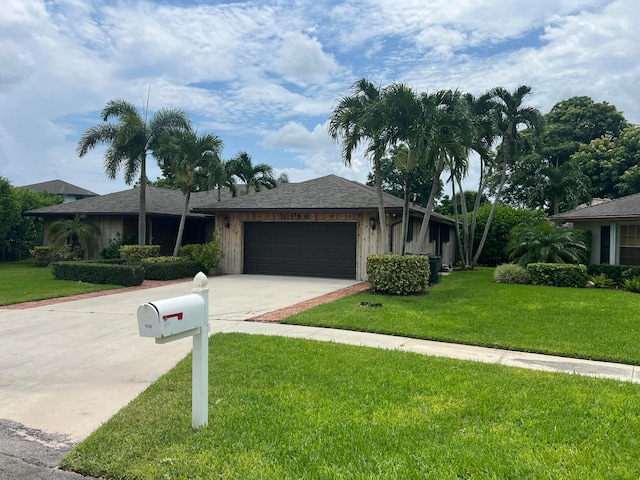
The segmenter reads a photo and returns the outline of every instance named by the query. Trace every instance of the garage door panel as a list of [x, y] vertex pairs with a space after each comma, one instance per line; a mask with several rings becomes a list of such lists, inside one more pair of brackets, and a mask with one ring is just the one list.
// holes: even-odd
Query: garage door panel
[[341, 278], [355, 278], [356, 264], [356, 247], [357, 229], [355, 223], [298, 223], [276, 222], [272, 223], [246, 222], [244, 226], [244, 272], [252, 274], [264, 274], [310, 276]]

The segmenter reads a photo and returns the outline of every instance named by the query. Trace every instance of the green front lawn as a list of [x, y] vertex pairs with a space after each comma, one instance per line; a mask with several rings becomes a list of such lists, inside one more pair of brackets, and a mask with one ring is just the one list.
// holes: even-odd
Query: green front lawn
[[[385, 296], [363, 293], [326, 304], [287, 318], [284, 323], [308, 325], [365, 331], [443, 341], [617, 362], [640, 365], [640, 295], [618, 290], [584, 289], [497, 284], [492, 282], [493, 269], [479, 268], [473, 271], [457, 272], [443, 277], [426, 295], [405, 297]], [[360, 302], [381, 303], [382, 307], [361, 306]]]
[[0, 263], [0, 305], [7, 305], [31, 301], [61, 297], [98, 291], [114, 289], [123, 287], [116, 285], [101, 285], [72, 281], [56, 280], [48, 267], [34, 267], [31, 259], [17, 262]]
[[219, 333], [210, 338], [209, 426], [196, 433], [191, 428], [191, 356], [185, 359], [73, 450], [63, 461], [63, 466], [89, 475], [114, 479], [493, 479], [636, 479], [640, 470], [640, 417], [640, 385], [564, 374], [555, 374], [367, 348], [294, 339]]

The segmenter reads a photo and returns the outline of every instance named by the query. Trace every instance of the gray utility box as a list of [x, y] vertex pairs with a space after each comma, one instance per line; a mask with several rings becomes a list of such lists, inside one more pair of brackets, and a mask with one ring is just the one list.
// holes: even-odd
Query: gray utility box
[[208, 313], [206, 309], [204, 300], [201, 295], [191, 294], [183, 296], [146, 303], [139, 306], [137, 312], [139, 332], [141, 337], [164, 338], [180, 334], [207, 325], [208, 321]]

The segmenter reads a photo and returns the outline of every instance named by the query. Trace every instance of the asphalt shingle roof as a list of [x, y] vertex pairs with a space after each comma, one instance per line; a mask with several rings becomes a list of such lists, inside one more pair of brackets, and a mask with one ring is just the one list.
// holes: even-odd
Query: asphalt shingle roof
[[[97, 196], [28, 211], [24, 215], [40, 216], [73, 215], [77, 214], [92, 215], [137, 215], [139, 210], [139, 189], [135, 188], [100, 196]], [[181, 216], [184, 204], [184, 197], [181, 191], [159, 188], [147, 185], [146, 190], [146, 209], [147, 215], [158, 215]], [[192, 194], [190, 202], [191, 207], [210, 203], [216, 199], [216, 192], [200, 192]], [[190, 216], [202, 217], [204, 215], [189, 213]]]
[[[366, 212], [377, 213], [378, 202], [376, 189], [363, 184], [334, 175], [330, 175], [303, 182], [281, 184], [276, 188], [231, 198], [228, 191], [223, 190], [222, 200], [217, 202], [217, 191], [192, 193], [190, 203], [190, 217], [200, 217], [210, 214], [229, 212], [264, 211]], [[119, 192], [41, 208], [25, 212], [27, 216], [52, 216], [81, 214], [88, 215], [137, 215], [139, 207], [139, 190], [136, 188]], [[147, 196], [146, 203], [147, 215], [181, 216], [185, 198], [181, 191], [147, 186]], [[403, 200], [392, 195], [383, 193], [386, 213], [402, 213]], [[432, 212], [432, 217], [444, 223], [453, 224], [453, 219]], [[411, 204], [411, 209], [414, 214], [422, 215], [426, 212], [424, 208]]]
[[[375, 188], [334, 175], [327, 176], [298, 183], [290, 183], [280, 184], [277, 188], [258, 192], [212, 203], [205, 206], [194, 208], [195, 212], [212, 213], [256, 211], [315, 211], [328, 212], [333, 211], [352, 212], [356, 211], [377, 213], [378, 205], [377, 192]], [[403, 200], [387, 193], [383, 193], [384, 197], [385, 210], [389, 213], [398, 213], [402, 211], [403, 205]], [[425, 209], [412, 204], [410, 209], [415, 213], [424, 214]], [[433, 217], [448, 223], [454, 222], [447, 217], [434, 213]]]
[[610, 201], [599, 204], [577, 209], [551, 216], [552, 220], [568, 221], [585, 220], [612, 219], [636, 219], [640, 218], [640, 193], [638, 193]]
[[58, 179], [50, 181], [27, 185], [22, 186], [21, 188], [25, 188], [37, 192], [45, 192], [45, 191], [57, 194], [68, 195], [97, 196], [95, 192], [90, 191]]

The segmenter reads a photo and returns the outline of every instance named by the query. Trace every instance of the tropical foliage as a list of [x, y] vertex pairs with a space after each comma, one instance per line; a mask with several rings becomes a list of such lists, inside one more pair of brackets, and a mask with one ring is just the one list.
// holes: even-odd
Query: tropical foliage
[[585, 262], [588, 249], [588, 242], [583, 231], [562, 227], [557, 227], [547, 221], [542, 221], [536, 225], [520, 225], [511, 232], [511, 237], [507, 249], [510, 259], [523, 266], [533, 263], [565, 263], [576, 264]]
[[83, 253], [85, 258], [90, 258], [96, 246], [97, 237], [100, 233], [100, 229], [95, 225], [86, 221], [86, 215], [77, 215], [72, 219], [61, 220], [52, 224], [47, 232], [47, 236], [50, 242], [57, 248], [61, 248], [67, 245], [72, 248], [79, 246]]
[[164, 169], [171, 171], [174, 176], [177, 185], [184, 195], [184, 206], [181, 216], [173, 255], [177, 256], [181, 245], [192, 192], [196, 186], [199, 177], [209, 178], [216, 177], [216, 173], [220, 175], [219, 170], [223, 168], [220, 156], [222, 149], [222, 140], [212, 133], [198, 134], [190, 128], [173, 128], [165, 131], [154, 150], [154, 155], [161, 163]]
[[146, 245], [146, 159], [148, 154], [158, 147], [160, 138], [165, 131], [171, 128], [189, 128], [189, 121], [185, 111], [177, 109], [160, 109], [147, 121], [147, 108], [143, 114], [132, 104], [122, 99], [117, 99], [108, 101], [101, 114], [102, 123], [90, 128], [83, 133], [77, 145], [77, 152], [80, 157], [84, 157], [88, 152], [100, 144], [108, 145], [104, 155], [104, 166], [105, 172], [109, 178], [115, 179], [120, 171], [124, 171], [124, 179], [127, 184], [132, 184], [139, 172], [140, 204], [139, 208], [138, 239], [140, 245]]
[[241, 151], [227, 163], [227, 172], [236, 177], [245, 184], [245, 189], [244, 193], [248, 194], [251, 188], [257, 192], [264, 188], [270, 189], [277, 187], [278, 183], [274, 177], [273, 168], [269, 165], [264, 163], [254, 164], [251, 157], [247, 152]]

